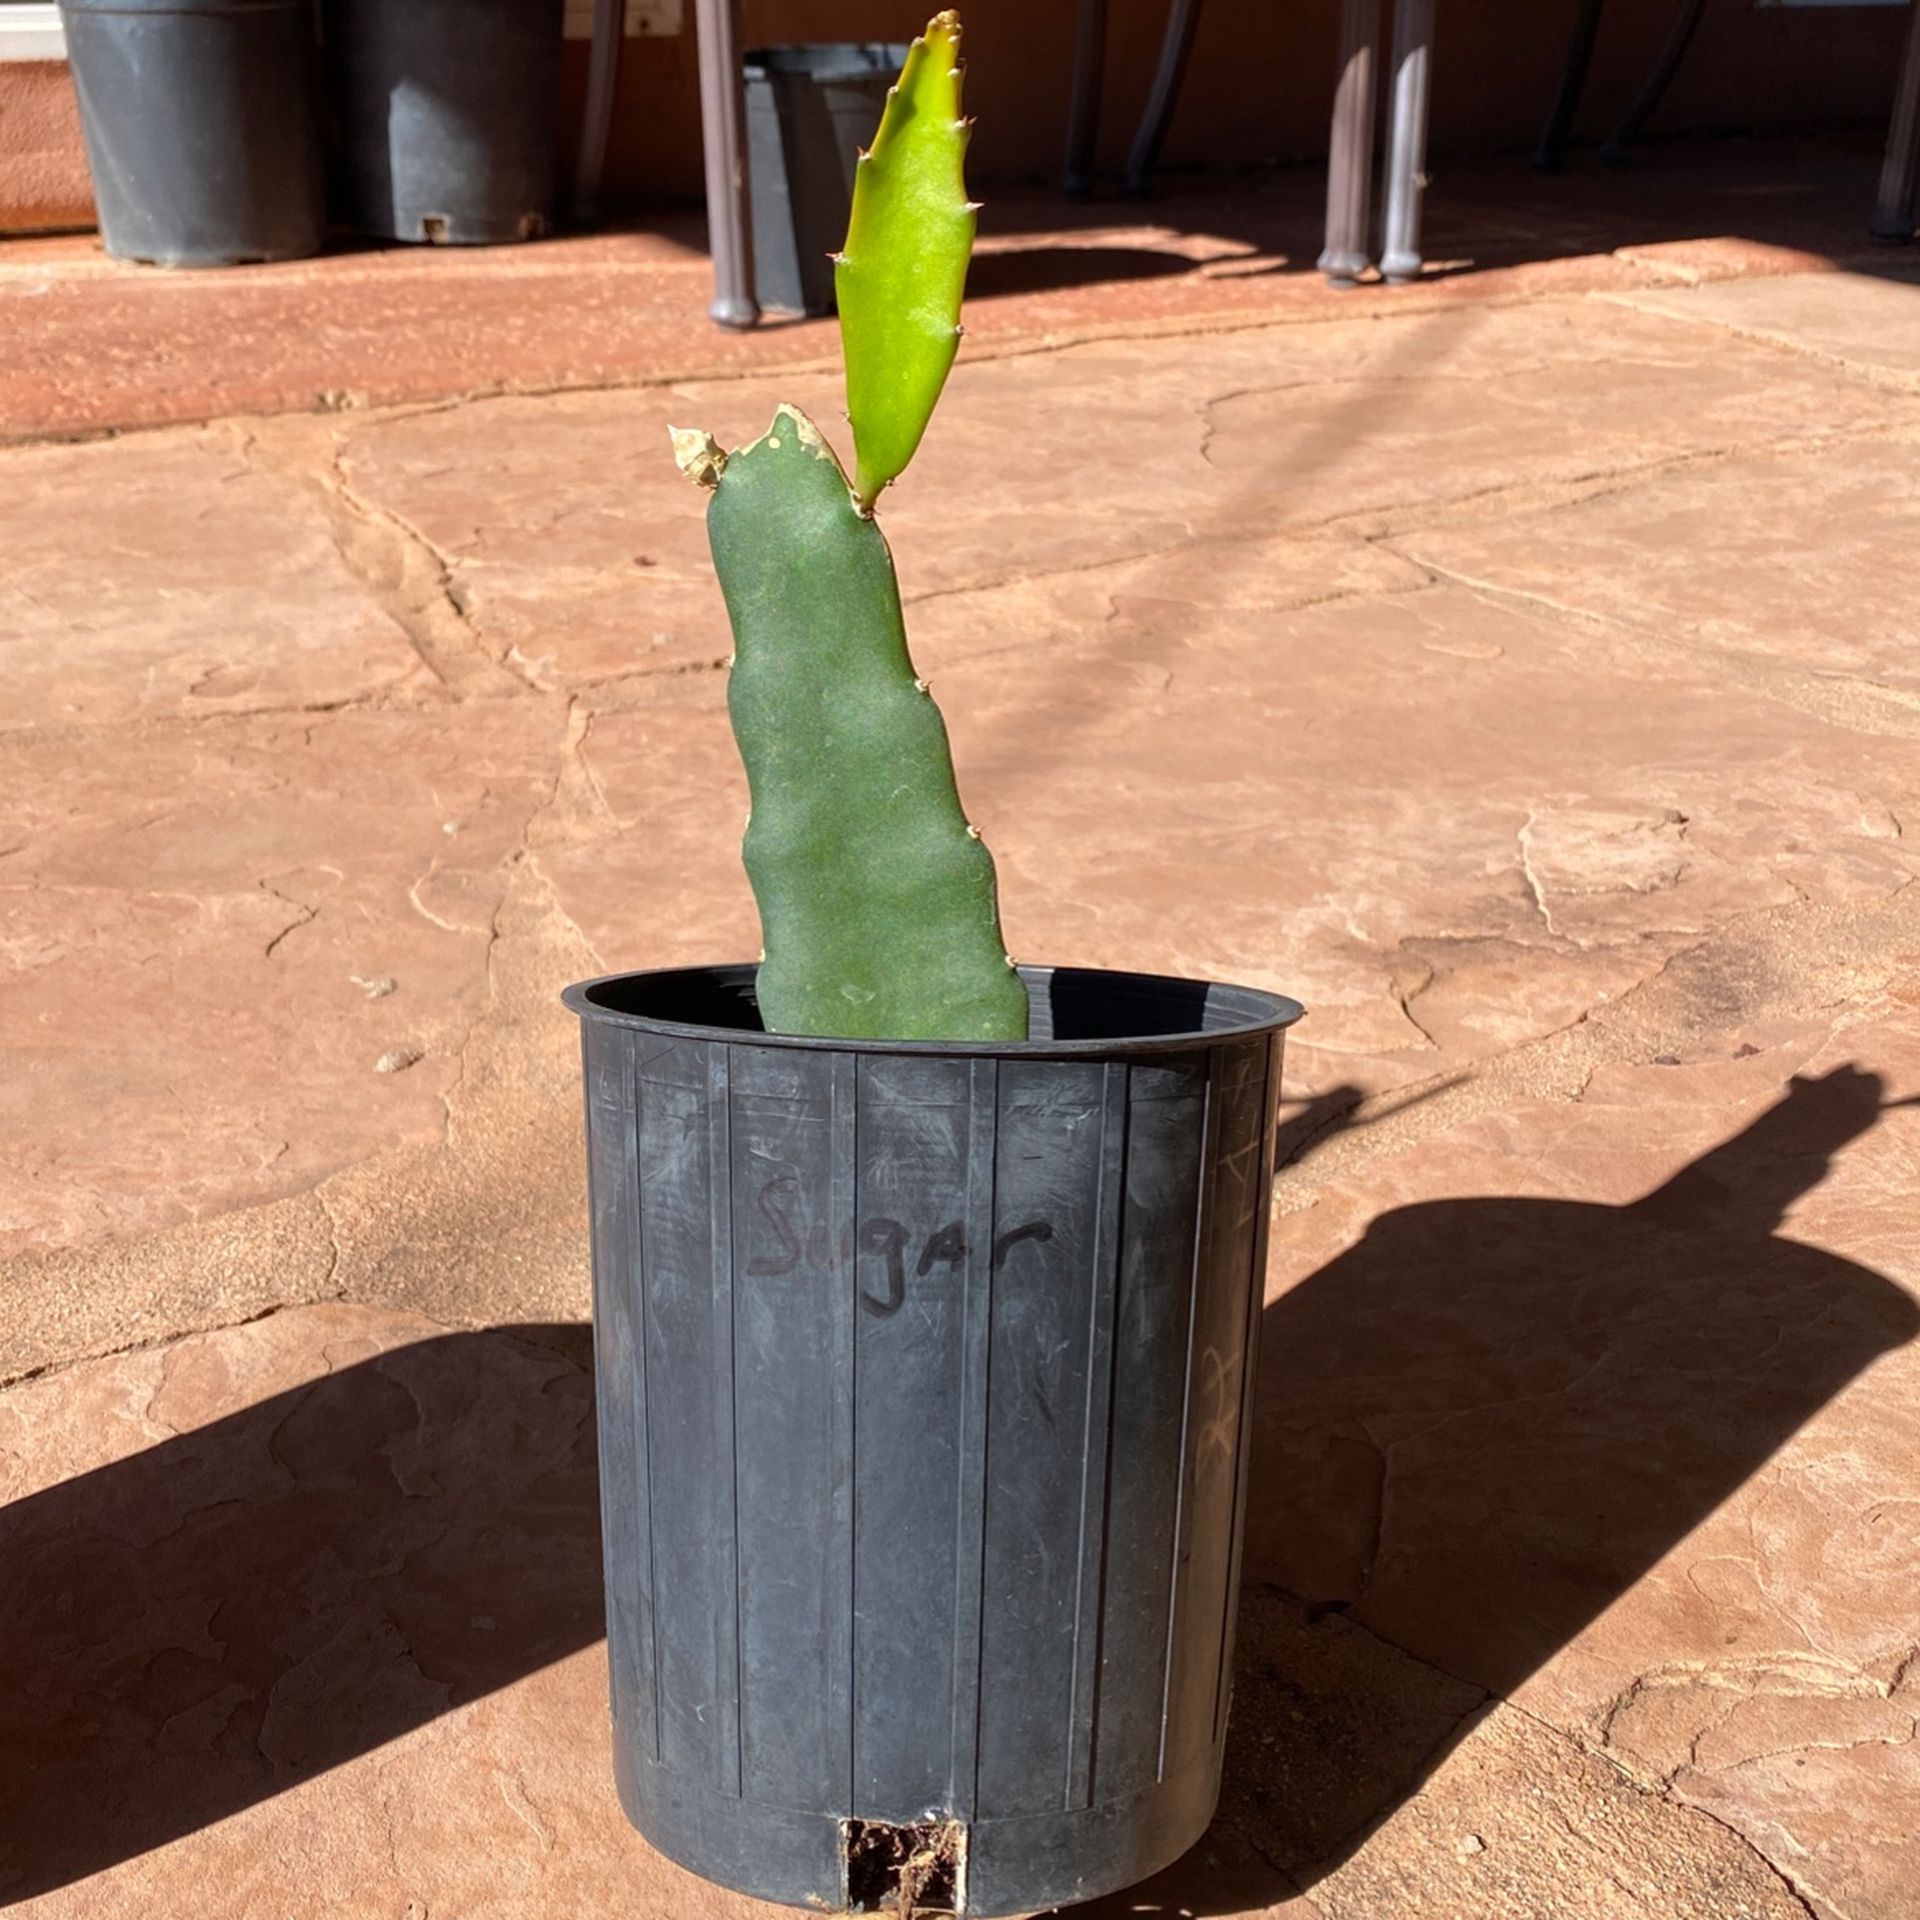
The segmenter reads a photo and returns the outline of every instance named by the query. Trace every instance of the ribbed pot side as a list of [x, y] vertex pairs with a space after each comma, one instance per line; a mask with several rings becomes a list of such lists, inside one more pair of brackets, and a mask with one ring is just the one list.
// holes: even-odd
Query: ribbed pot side
[[695, 1872], [753, 1896], [829, 1910], [893, 1908], [904, 1861], [924, 1909], [1001, 1916], [1091, 1898], [1148, 1876], [1198, 1840], [1216, 1805], [1227, 1710], [1282, 1033], [1300, 1009], [1267, 993], [1152, 977], [1027, 969], [1035, 1038], [1013, 1046], [797, 1041], [758, 1032], [748, 967], [612, 977], [568, 990], [583, 1023], [614, 1757], [622, 1804], [652, 1845]]
[[555, 177], [555, 105], [564, 15], [562, 0], [323, 0], [336, 208], [344, 223], [368, 236], [456, 245], [491, 244], [538, 238], [552, 223]]
[[105, 250], [116, 258], [178, 267], [208, 267], [308, 257], [319, 252], [325, 237], [322, 143], [313, 12], [306, 0], [62, 0], [61, 15]]

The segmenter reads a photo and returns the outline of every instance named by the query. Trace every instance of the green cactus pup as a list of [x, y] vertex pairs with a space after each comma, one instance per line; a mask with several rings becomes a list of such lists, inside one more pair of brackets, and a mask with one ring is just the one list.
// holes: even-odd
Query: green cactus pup
[[852, 483], [814, 423], [784, 404], [760, 439], [729, 454], [700, 430], [674, 429], [675, 459], [709, 493], [708, 537], [736, 640], [728, 700], [753, 804], [742, 854], [761, 914], [765, 949], [757, 990], [768, 1031], [833, 1037], [955, 1041], [1024, 1039], [1028, 997], [1004, 950], [992, 858], [960, 807], [945, 724], [909, 656], [892, 558], [872, 505], [916, 451], [953, 358], [975, 215], [961, 179], [968, 124], [960, 114], [959, 19], [944, 11], [913, 44], [871, 149], [859, 162], [847, 243], [836, 268], [857, 476]]
[[962, 168], [971, 124], [961, 113], [960, 22], [955, 12], [937, 14], [910, 49], [870, 150], [859, 155], [847, 240], [835, 260], [835, 285], [845, 361], [848, 408], [856, 449], [856, 497], [865, 509], [906, 466], [916, 450], [955, 357], [962, 332], [959, 316], [978, 209], [967, 197]]

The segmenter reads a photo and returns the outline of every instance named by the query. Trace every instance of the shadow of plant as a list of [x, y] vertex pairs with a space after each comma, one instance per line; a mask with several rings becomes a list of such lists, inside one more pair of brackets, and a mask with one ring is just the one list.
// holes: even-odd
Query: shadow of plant
[[365, 1360], [0, 1509], [0, 1693], [7, 1701], [5, 1817], [0, 1823], [0, 1903], [29, 1898], [161, 1845], [319, 1774], [595, 1641], [603, 1634], [589, 1329], [558, 1324], [445, 1335]]
[[1631, 1587], [1876, 1359], [1920, 1333], [1920, 1310], [1901, 1287], [1870, 1269], [1779, 1235], [1783, 1214], [1883, 1112], [1879, 1077], [1848, 1067], [1800, 1081], [1748, 1127], [1631, 1206], [1501, 1197], [1431, 1201], [1378, 1215], [1358, 1243], [1270, 1304], [1264, 1312], [1238, 1679], [1221, 1813], [1209, 1842], [1153, 1881], [1086, 1913], [1240, 1913], [1296, 1893], [1342, 1861], [1434, 1771], [1488, 1701], [1508, 1696]]

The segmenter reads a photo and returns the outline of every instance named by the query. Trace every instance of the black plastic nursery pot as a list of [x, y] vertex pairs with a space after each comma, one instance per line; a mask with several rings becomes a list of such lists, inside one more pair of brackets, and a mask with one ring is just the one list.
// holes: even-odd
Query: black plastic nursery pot
[[323, 0], [335, 202], [342, 223], [367, 236], [439, 244], [487, 244], [537, 238], [551, 225], [555, 188], [555, 95], [563, 21], [563, 0]]
[[846, 234], [858, 150], [873, 139], [891, 86], [909, 52], [905, 43], [850, 43], [771, 47], [749, 51], [743, 58], [756, 288], [761, 305], [818, 316], [833, 313], [836, 303], [831, 253], [840, 248]]
[[1098, 1896], [1150, 1875], [1197, 1841], [1215, 1810], [1227, 1716], [1282, 1035], [1299, 1007], [1251, 989], [1109, 972], [1025, 969], [1034, 1036], [1024, 1043], [891, 1043], [789, 1038], [761, 1032], [749, 965], [606, 977], [566, 991], [583, 1023], [603, 1514], [616, 1783], [629, 1818], [658, 1850], [707, 1878], [761, 1898], [836, 1912], [899, 1909], [966, 1915], [1013, 1915]]
[[60, 0], [103, 245], [115, 258], [173, 266], [217, 266], [305, 257], [318, 251], [324, 238], [324, 194], [311, 0]]

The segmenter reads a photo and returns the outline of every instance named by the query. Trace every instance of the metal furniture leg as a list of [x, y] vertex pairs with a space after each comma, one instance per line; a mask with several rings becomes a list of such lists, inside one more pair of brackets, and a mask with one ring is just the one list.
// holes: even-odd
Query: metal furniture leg
[[1424, 193], [1434, 0], [1396, 0], [1392, 53], [1391, 109], [1389, 122], [1385, 212], [1380, 269], [1388, 284], [1401, 285], [1417, 278], [1421, 270], [1420, 229]]
[[738, 41], [738, 0], [695, 0], [706, 198], [716, 291], [709, 314], [720, 326], [742, 330], [756, 325], [760, 316], [755, 287], [743, 82]]
[[1183, 83], [1198, 23], [1201, 0], [1172, 0], [1162, 41], [1161, 56], [1143, 115], [1127, 159], [1122, 192], [1135, 197], [1145, 194]]
[[1379, 0], [1343, 0], [1339, 75], [1336, 86], [1331, 123], [1325, 243], [1316, 265], [1333, 286], [1350, 286], [1369, 263], [1369, 223], [1377, 49], [1379, 30]]
[[1556, 172], [1562, 168], [1565, 144], [1585, 86], [1605, 0], [1576, 0], [1575, 15], [1558, 91], [1532, 158], [1532, 165], [1539, 171]]
[[576, 224], [586, 224], [598, 217], [600, 193], [616, 95], [624, 30], [625, 0], [594, 0], [592, 31], [585, 105], [573, 187], [571, 214]]
[[1915, 16], [1911, 24], [1897, 86], [1875, 210], [1869, 228], [1874, 238], [1902, 242], [1913, 238], [1916, 222], [1916, 190], [1920, 185], [1920, 0], [1916, 0]]
[[1704, 13], [1706, 0], [1680, 0], [1665, 44], [1655, 66], [1615, 130], [1600, 150], [1602, 159], [1610, 164], [1622, 164], [1629, 158], [1629, 150], [1670, 85]]
[[1102, 90], [1107, 17], [1107, 0], [1077, 0], [1073, 72], [1071, 85], [1063, 191], [1069, 198], [1085, 198], [1091, 193]]

